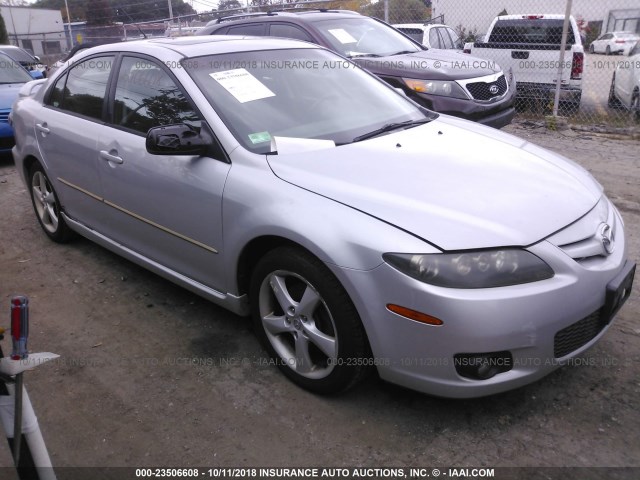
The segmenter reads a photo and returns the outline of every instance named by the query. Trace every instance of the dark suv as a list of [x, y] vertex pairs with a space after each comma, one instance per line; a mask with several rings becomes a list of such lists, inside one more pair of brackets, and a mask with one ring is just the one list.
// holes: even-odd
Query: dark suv
[[382, 21], [350, 11], [332, 10], [315, 10], [296, 12], [271, 12], [223, 17], [211, 23], [198, 34], [217, 34], [252, 36], [272, 36], [298, 39], [318, 44], [337, 52], [362, 66], [394, 87], [402, 89], [407, 95], [421, 105], [438, 112], [452, 115], [495, 127], [500, 128], [510, 123], [515, 113], [513, 106], [515, 93], [515, 82], [510, 74], [505, 75], [495, 63], [455, 52], [428, 49]]

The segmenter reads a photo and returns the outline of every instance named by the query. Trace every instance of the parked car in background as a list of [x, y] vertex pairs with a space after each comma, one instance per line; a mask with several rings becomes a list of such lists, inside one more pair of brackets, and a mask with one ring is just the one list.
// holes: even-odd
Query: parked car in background
[[382, 21], [350, 11], [330, 10], [295, 12], [273, 12], [258, 14], [243, 14], [226, 17], [210, 23], [200, 34], [253, 35], [292, 38], [315, 43], [335, 51], [373, 73], [394, 87], [401, 89], [413, 100], [429, 109], [499, 128], [509, 124], [515, 115], [514, 103], [515, 87], [511, 74], [502, 71], [498, 64], [460, 55], [455, 52], [435, 49], [429, 50], [418, 42], [414, 41]]
[[623, 32], [609, 32], [602, 35], [592, 42], [589, 48], [589, 53], [603, 53], [607, 55], [618, 54], [628, 55], [637, 42], [640, 40], [640, 36], [639, 33], [622, 31]]
[[50, 74], [52, 74], [59, 68], [67, 62], [67, 61], [78, 53], [88, 48], [91, 48], [98, 45], [97, 43], [87, 42], [84, 43], [76, 44], [64, 57], [57, 61], [51, 66], [50, 70]]
[[35, 56], [23, 49], [19, 47], [11, 45], [0, 45], [0, 52], [5, 54], [12, 58], [15, 61], [19, 63], [28, 71], [37, 71], [41, 73], [43, 79], [47, 77], [47, 66], [43, 65], [39, 57]]
[[477, 34], [474, 41], [465, 42], [464, 45], [463, 49], [463, 53], [468, 54], [470, 54], [474, 43], [479, 41], [479, 43], [484, 42], [486, 38], [486, 34]]
[[630, 52], [630, 57], [628, 61], [618, 63], [612, 78], [608, 101], [609, 107], [623, 107], [629, 111], [634, 122], [640, 122], [640, 42], [637, 42]]
[[427, 110], [345, 58], [311, 43], [284, 39], [212, 36], [138, 41], [100, 46], [80, 53], [40, 87], [25, 85], [12, 113], [17, 139], [13, 152], [17, 171], [24, 181], [43, 232], [54, 241], [67, 241], [74, 231], [240, 315], [252, 314], [255, 328], [274, 365], [299, 386], [322, 394], [348, 389], [374, 369], [387, 381], [439, 396], [467, 398], [493, 394], [534, 382], [584, 352], [602, 337], [632, 290], [635, 265], [628, 257], [622, 217], [587, 170], [551, 152], [494, 129]]
[[38, 71], [31, 74], [18, 63], [8, 56], [4, 54], [0, 53], [0, 155], [5, 155], [10, 154], [11, 150], [15, 144], [13, 128], [9, 122], [9, 117], [14, 102], [18, 96], [19, 91], [24, 84], [34, 80], [34, 76], [42, 78]]
[[399, 30], [406, 35], [410, 37], [428, 48], [439, 49], [462, 50], [463, 46], [463, 42], [453, 28], [442, 24], [425, 24], [412, 23], [408, 24], [394, 24], [393, 27]]
[[[475, 56], [492, 60], [500, 64], [503, 68], [512, 70], [516, 79], [518, 100], [530, 101], [552, 106], [556, 89], [564, 20], [565, 16], [561, 14], [525, 14], [521, 15], [505, 15], [496, 17], [491, 24], [483, 42], [475, 42], [469, 52]], [[559, 112], [566, 114], [574, 114], [579, 110], [582, 93], [584, 62], [584, 52], [579, 29], [574, 18], [569, 17], [565, 55], [562, 67], [559, 104]]]

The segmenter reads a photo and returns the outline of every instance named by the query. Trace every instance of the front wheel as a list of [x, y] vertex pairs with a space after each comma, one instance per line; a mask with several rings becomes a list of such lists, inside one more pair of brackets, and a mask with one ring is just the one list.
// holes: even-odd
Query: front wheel
[[279, 368], [293, 382], [306, 389], [317, 393], [328, 394], [335, 393], [348, 389], [359, 381], [369, 369], [368, 346], [364, 330], [357, 312], [347, 293], [337, 279], [319, 259], [300, 249], [291, 247], [280, 247], [266, 254], [258, 263], [252, 275], [250, 293], [253, 320], [256, 333]]
[[29, 172], [29, 180], [31, 197], [35, 213], [42, 228], [49, 238], [58, 243], [65, 243], [73, 237], [73, 233], [69, 228], [61, 214], [60, 204], [56, 194], [43, 168], [39, 163], [35, 163], [31, 168]]

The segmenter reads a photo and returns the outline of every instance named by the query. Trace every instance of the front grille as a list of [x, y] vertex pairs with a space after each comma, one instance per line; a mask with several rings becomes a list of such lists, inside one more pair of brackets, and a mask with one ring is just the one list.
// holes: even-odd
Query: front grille
[[0, 122], [4, 123], [8, 123], [8, 118], [11, 111], [10, 109], [6, 109], [4, 110], [0, 110]]
[[565, 356], [585, 345], [599, 334], [607, 324], [606, 318], [601, 315], [601, 310], [598, 310], [587, 317], [557, 332], [554, 338], [554, 354], [555, 358], [560, 358]]
[[[494, 82], [479, 82], [469, 83], [465, 86], [475, 100], [486, 101], [496, 97], [499, 97], [505, 94], [507, 90], [507, 83], [503, 74]], [[489, 90], [495, 85], [497, 88], [497, 92], [493, 93]]]

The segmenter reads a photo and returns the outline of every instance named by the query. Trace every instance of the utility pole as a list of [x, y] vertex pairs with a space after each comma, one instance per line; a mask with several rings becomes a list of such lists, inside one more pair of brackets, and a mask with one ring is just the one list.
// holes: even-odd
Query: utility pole
[[171, 25], [174, 23], [173, 20], [173, 16], [171, 0], [168, 0], [168, 5], [170, 21]]
[[73, 39], [71, 27], [71, 21], [68, 4], [67, 0], [65, 0], [65, 5], [67, 17], [68, 25], [68, 30], [70, 43], [69, 47], [70, 51], [73, 47]]

